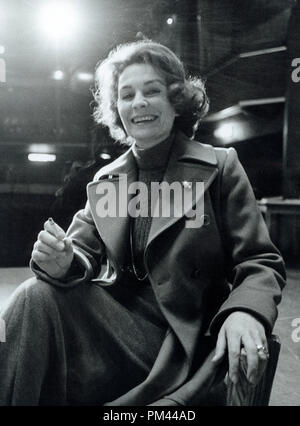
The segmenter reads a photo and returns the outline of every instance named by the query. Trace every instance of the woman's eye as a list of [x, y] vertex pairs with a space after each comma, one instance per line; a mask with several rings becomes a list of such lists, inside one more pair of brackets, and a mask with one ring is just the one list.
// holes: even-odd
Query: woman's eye
[[134, 96], [130, 93], [126, 93], [128, 94], [123, 94], [121, 97], [122, 100], [128, 100], [132, 98]]
[[160, 89], [154, 88], [147, 90], [146, 95], [151, 95], [149, 96], [154, 95], [160, 93]]

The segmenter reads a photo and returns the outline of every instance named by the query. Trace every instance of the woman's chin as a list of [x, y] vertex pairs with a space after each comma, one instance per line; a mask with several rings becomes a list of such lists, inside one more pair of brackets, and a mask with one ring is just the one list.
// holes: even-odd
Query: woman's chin
[[136, 142], [136, 145], [141, 148], [145, 148], [144, 149], [152, 147], [158, 144], [164, 140], [169, 136], [168, 134], [164, 135], [159, 134], [155, 133], [143, 133], [145, 134], [138, 133], [140, 134], [131, 135]]

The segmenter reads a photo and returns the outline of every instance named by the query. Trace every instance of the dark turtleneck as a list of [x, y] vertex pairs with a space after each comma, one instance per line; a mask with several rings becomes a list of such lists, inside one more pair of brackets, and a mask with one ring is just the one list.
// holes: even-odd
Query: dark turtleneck
[[135, 144], [133, 145], [132, 150], [139, 170], [148, 170], [148, 171], [160, 169], [165, 169], [169, 156], [170, 148], [174, 139], [174, 133], [172, 132], [170, 136], [166, 139], [159, 143], [149, 148], [144, 149], [139, 147]]
[[136, 145], [133, 146], [132, 150], [136, 161], [138, 173], [138, 181], [146, 184], [148, 191], [148, 217], [143, 217], [139, 216], [135, 219], [131, 219], [132, 235], [132, 245], [135, 269], [137, 270], [139, 277], [145, 277], [145, 271], [143, 259], [144, 251], [147, 241], [151, 225], [152, 218], [151, 215], [151, 195], [150, 186], [151, 182], [161, 182], [163, 178], [168, 161], [172, 144], [174, 140], [174, 132], [172, 132], [168, 138], [152, 147], [143, 150]]

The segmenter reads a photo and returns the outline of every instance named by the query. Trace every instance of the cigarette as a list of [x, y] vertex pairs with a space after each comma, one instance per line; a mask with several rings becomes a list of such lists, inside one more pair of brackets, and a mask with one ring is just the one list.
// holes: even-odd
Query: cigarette
[[52, 217], [48, 218], [48, 220], [52, 228], [52, 231], [54, 235], [58, 240], [63, 241], [63, 237], [62, 239], [60, 235], [59, 237], [59, 232], [57, 228], [57, 226], [53, 219], [51, 218]]

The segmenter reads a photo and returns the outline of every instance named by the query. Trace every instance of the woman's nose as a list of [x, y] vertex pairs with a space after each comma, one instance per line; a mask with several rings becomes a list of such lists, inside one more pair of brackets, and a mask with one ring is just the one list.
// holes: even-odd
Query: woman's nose
[[142, 93], [137, 93], [134, 98], [133, 100], [132, 107], [135, 108], [142, 108], [147, 106], [147, 101]]

